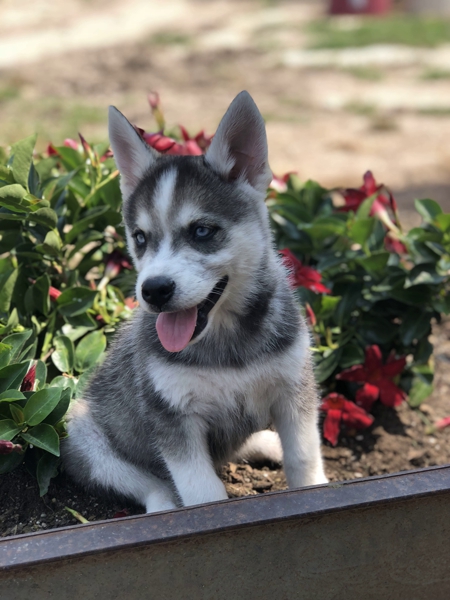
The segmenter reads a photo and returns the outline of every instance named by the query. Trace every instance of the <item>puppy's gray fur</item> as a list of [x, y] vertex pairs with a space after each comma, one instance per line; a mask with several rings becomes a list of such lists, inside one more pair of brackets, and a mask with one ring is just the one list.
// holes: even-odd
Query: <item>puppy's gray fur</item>
[[[161, 156], [147, 145], [118, 110], [110, 108], [110, 140], [121, 176], [124, 218], [129, 248], [138, 272], [136, 294], [140, 305], [132, 319], [121, 328], [105, 360], [93, 376], [83, 398], [72, 408], [68, 425], [69, 437], [62, 446], [66, 466], [71, 475], [87, 486], [96, 485], [125, 495], [144, 505], [149, 512], [227, 498], [224, 486], [215, 470], [237, 452], [247, 457], [266, 454], [271, 458], [281, 457], [278, 434], [264, 430], [272, 422], [281, 439], [288, 485], [296, 487], [326, 482], [320, 452], [320, 440], [317, 425], [317, 395], [308, 348], [309, 336], [272, 241], [264, 197], [272, 175], [268, 165], [265, 129], [262, 117], [248, 93], [241, 92], [230, 105], [205, 156]], [[159, 312], [176, 313], [200, 305], [207, 297], [213, 308], [208, 314], [206, 327], [179, 351], [168, 351], [162, 344], [155, 327]], [[176, 291], [163, 307], [156, 307], [143, 299], [143, 284], [162, 276], [172, 281]], [[198, 227], [214, 232], [206, 241], [197, 237]], [[224, 277], [228, 281], [222, 294], [213, 290]]]

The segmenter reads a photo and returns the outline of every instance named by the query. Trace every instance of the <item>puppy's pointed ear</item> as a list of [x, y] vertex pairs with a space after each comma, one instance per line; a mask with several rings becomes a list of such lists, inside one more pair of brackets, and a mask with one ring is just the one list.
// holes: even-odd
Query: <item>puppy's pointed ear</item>
[[256, 105], [248, 92], [242, 91], [233, 101], [221, 121], [210, 146], [205, 156], [206, 160], [215, 171], [230, 181], [247, 181], [252, 187], [261, 192], [265, 193], [272, 178], [272, 174], [268, 162], [267, 140], [264, 121]]
[[120, 185], [124, 201], [128, 198], [137, 186], [140, 180], [144, 174], [160, 155], [144, 141], [135, 129], [122, 113], [114, 107], [110, 105], [109, 110], [109, 135], [111, 146], [118, 169], [121, 175]]

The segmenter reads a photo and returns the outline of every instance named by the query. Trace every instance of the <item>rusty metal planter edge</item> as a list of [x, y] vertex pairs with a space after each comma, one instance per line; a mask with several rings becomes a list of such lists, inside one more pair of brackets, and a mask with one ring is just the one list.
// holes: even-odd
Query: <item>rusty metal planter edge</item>
[[148, 515], [142, 515], [67, 527], [29, 534], [18, 535], [0, 540], [0, 575], [44, 563], [54, 563], [59, 561], [194, 538], [287, 521], [304, 521], [342, 511], [353, 511], [413, 500], [429, 498], [450, 493], [450, 465], [448, 465], [305, 488], [229, 500]]

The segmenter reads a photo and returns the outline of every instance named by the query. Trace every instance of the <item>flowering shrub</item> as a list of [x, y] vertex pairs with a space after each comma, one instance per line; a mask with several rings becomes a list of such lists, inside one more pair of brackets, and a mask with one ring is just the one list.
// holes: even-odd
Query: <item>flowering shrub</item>
[[[384, 185], [377, 185], [371, 172], [367, 172], [359, 189], [326, 190], [314, 182], [301, 183], [295, 175], [289, 178], [283, 191], [272, 191], [268, 200], [277, 240], [283, 259], [290, 268], [292, 286], [297, 287], [299, 298], [306, 307], [306, 315], [313, 331], [317, 378], [328, 397], [354, 400], [360, 409], [370, 411], [375, 401], [379, 400], [387, 406], [396, 406], [407, 398], [412, 407], [416, 407], [431, 393], [433, 380], [432, 347], [428, 339], [432, 320], [450, 312], [449, 288], [450, 258], [450, 214], [445, 214], [434, 200], [416, 200], [415, 205], [422, 218], [422, 225], [406, 233], [402, 231], [397, 206], [391, 192]], [[335, 412], [332, 428], [325, 426], [324, 435], [333, 444], [337, 443]], [[321, 405], [326, 414], [325, 423], [329, 423], [330, 402]], [[348, 419], [341, 417], [339, 423], [348, 423]], [[304, 268], [311, 270], [301, 277]]]
[[35, 137], [30, 137], [14, 145], [8, 162], [0, 166], [0, 437], [1, 443], [0, 474], [10, 470], [25, 460], [28, 468], [36, 473], [42, 494], [46, 492], [51, 477], [55, 475], [59, 462], [59, 441], [66, 435], [64, 417], [71, 400], [83, 384], [91, 369], [101, 358], [109, 338], [120, 321], [132, 313], [127, 296], [133, 288], [133, 275], [126, 277], [131, 267], [125, 252], [124, 234], [121, 223], [118, 174], [106, 144], [92, 147], [81, 137], [81, 144], [69, 139], [60, 147], [49, 146], [47, 156], [33, 156]]
[[[126, 250], [121, 218], [118, 173], [106, 143], [91, 147], [80, 135], [80, 143], [67, 139], [62, 146], [49, 146], [46, 155], [34, 155], [34, 136], [14, 145], [0, 173], [0, 475], [26, 461], [28, 469], [36, 473], [42, 495], [59, 467], [59, 442], [66, 434], [64, 418], [71, 400], [79, 394], [93, 366], [101, 360], [108, 341], [122, 319], [128, 318], [136, 304], [132, 295], [134, 275]], [[415, 201], [423, 220], [422, 226], [403, 233], [394, 198], [386, 187], [377, 185], [371, 173], [366, 173], [362, 188], [330, 191], [313, 182], [301, 183], [293, 173], [274, 180], [267, 199], [276, 239], [312, 330], [317, 379], [323, 388], [324, 436], [336, 445], [341, 425], [357, 428], [369, 427], [374, 418], [368, 413], [376, 400], [393, 407], [408, 397], [411, 406], [417, 406], [431, 393], [433, 376], [429, 336], [432, 319], [449, 312], [450, 219], [433, 200]], [[180, 142], [167, 134], [158, 96], [150, 95], [149, 102], [160, 131], [152, 133], [137, 129], [152, 146], [163, 152], [198, 155], [207, 148], [212, 138], [201, 132], [192, 138], [182, 126]]]

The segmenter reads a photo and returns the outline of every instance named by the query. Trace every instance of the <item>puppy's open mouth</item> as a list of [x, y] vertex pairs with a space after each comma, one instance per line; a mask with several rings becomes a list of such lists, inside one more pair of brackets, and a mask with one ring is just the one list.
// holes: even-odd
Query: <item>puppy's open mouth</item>
[[178, 352], [184, 349], [189, 343], [193, 339], [199, 335], [206, 327], [208, 320], [208, 316], [210, 312], [222, 295], [228, 282], [228, 275], [218, 281], [208, 296], [198, 305], [188, 309], [174, 312], [163, 312], [159, 314], [156, 323], [156, 328], [160, 342], [167, 351], [172, 352]]

